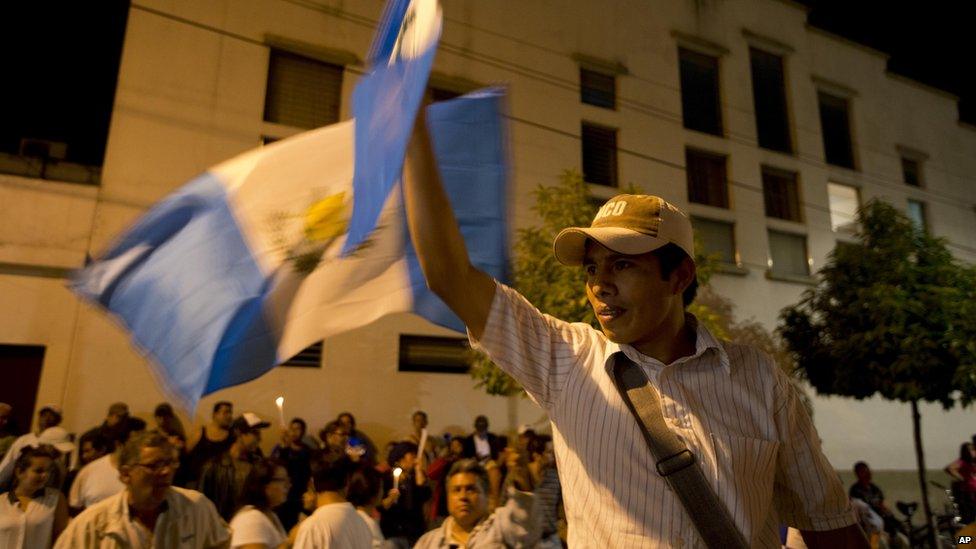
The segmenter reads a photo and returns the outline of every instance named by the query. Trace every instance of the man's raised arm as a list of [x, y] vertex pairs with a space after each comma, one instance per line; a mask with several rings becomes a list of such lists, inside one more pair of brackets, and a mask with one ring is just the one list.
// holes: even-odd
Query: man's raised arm
[[472, 265], [450, 203], [441, 183], [426, 124], [425, 108], [421, 108], [407, 152], [403, 180], [405, 205], [410, 235], [428, 286], [437, 295], [458, 315], [476, 339], [481, 339], [495, 290], [495, 283], [492, 278]]

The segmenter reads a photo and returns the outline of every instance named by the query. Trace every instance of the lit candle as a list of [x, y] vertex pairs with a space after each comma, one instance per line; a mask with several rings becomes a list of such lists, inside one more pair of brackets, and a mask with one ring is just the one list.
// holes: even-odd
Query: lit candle
[[284, 396], [279, 396], [275, 399], [275, 403], [278, 409], [279, 418], [281, 426], [284, 427], [286, 426], [283, 410]]
[[399, 479], [402, 473], [402, 469], [400, 467], [396, 467], [393, 471], [394, 483], [394, 489], [398, 489], [399, 483]]

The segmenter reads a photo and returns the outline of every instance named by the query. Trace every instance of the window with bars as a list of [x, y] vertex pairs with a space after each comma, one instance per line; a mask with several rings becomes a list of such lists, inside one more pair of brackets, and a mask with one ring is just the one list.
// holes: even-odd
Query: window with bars
[[399, 342], [399, 358], [398, 371], [405, 372], [451, 373], [465, 374], [469, 371], [470, 365], [469, 352], [470, 348], [465, 338], [401, 335]]
[[728, 187], [726, 169], [726, 156], [688, 148], [686, 152], [686, 175], [689, 201], [722, 208], [729, 208]]
[[297, 354], [281, 364], [281, 366], [292, 367], [315, 368], [321, 367], [323, 348], [323, 342], [319, 341], [302, 350]]
[[786, 97], [783, 57], [750, 47], [750, 56], [755, 116], [756, 120], [758, 143], [759, 147], [792, 154], [792, 147]]
[[849, 113], [849, 102], [847, 98], [834, 95], [821, 91], [818, 94], [819, 111], [826, 163], [833, 165], [853, 169], [855, 168]]
[[615, 76], [580, 67], [580, 76], [581, 101], [587, 104], [610, 109], [615, 109], [616, 103], [616, 89]]
[[840, 233], [853, 234], [857, 228], [857, 211], [860, 205], [858, 188], [828, 181], [828, 193], [830, 218], [833, 231]]
[[612, 186], [617, 186], [617, 130], [583, 122], [582, 127], [582, 157], [584, 181], [590, 183]]
[[925, 203], [917, 200], [909, 199], [907, 203], [908, 204], [907, 211], [908, 216], [918, 230], [924, 231], [928, 230], [926, 206]]
[[737, 263], [736, 258], [733, 224], [729, 222], [693, 217], [692, 222], [696, 236], [700, 239], [706, 254], [714, 256], [721, 262], [733, 265]]
[[800, 205], [797, 173], [763, 166], [762, 171], [763, 192], [766, 216], [775, 218], [799, 222], [803, 221]]
[[901, 162], [903, 178], [904, 183], [911, 186], [920, 187], [922, 186], [922, 182], [921, 165], [920, 161], [903, 156], [901, 158]]
[[683, 120], [685, 128], [721, 136], [723, 131], [720, 103], [719, 78], [719, 65], [718, 58], [679, 47], [679, 63]]
[[806, 241], [806, 237], [802, 235], [769, 230], [768, 234], [770, 251], [770, 262], [769, 266], [770, 274], [774, 275], [792, 277], [805, 277], [810, 275]]
[[310, 129], [338, 122], [342, 87], [343, 67], [327, 63], [281, 50], [271, 49], [264, 115], [264, 121], [295, 127]]

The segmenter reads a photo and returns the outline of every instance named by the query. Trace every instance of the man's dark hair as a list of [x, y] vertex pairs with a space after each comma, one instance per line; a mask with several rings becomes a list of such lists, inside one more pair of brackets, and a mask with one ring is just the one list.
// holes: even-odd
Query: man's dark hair
[[333, 420], [326, 424], [324, 428], [320, 431], [319, 436], [322, 441], [325, 442], [328, 435], [333, 433], [340, 429], [344, 431], [345, 426], [337, 420]]
[[[691, 259], [685, 251], [675, 244], [669, 243], [651, 253], [659, 258], [661, 275], [663, 280], [668, 280], [673, 272], [679, 267], [686, 258]], [[682, 297], [684, 307], [688, 307], [695, 299], [699, 285], [698, 279], [696, 274], [692, 281], [684, 291]]]
[[486, 495], [489, 491], [489, 481], [487, 472], [484, 467], [479, 464], [477, 460], [473, 459], [462, 459], [455, 462], [451, 467], [446, 477], [448, 481], [445, 485], [446, 486], [452, 477], [458, 474], [468, 473], [476, 475]]
[[528, 441], [526, 449], [528, 454], [527, 458], [531, 460], [535, 454], [544, 454], [545, 452], [547, 441], [539, 437], [534, 437]]
[[237, 509], [246, 505], [250, 505], [262, 511], [268, 511], [270, 507], [265, 488], [273, 481], [278, 468], [284, 468], [284, 464], [272, 459], [260, 459], [253, 464], [244, 481]]
[[407, 454], [412, 453], [416, 456], [418, 452], [418, 445], [408, 441], [403, 441], [394, 445], [390, 450], [388, 456], [388, 464], [392, 467], [396, 467], [396, 463], [405, 457]]
[[120, 454], [119, 461], [120, 466], [130, 466], [137, 463], [141, 456], [142, 449], [147, 447], [156, 448], [160, 448], [166, 451], [172, 452], [173, 447], [168, 438], [164, 435], [155, 431], [141, 431], [133, 434], [125, 443]]
[[302, 418], [296, 417], [291, 420], [290, 424], [299, 424], [302, 432], [303, 437], [307, 432], [307, 424]]
[[228, 401], [217, 401], [213, 407], [212, 414], [215, 414], [220, 411], [221, 408], [225, 406], [231, 409], [233, 408], [233, 404]]
[[960, 450], [960, 454], [959, 459], [965, 463], [973, 464], [974, 460], [971, 451], [972, 443], [966, 442], [961, 445]]
[[856, 473], [861, 469], [867, 468], [869, 467], [867, 463], [863, 461], [859, 461], [855, 463], [853, 467], [853, 471]]
[[16, 473], [20, 473], [28, 469], [31, 465], [31, 460], [35, 458], [48, 458], [52, 460], [57, 460], [62, 454], [51, 445], [42, 444], [38, 446], [27, 446], [22, 449], [15, 462], [14, 469]]
[[354, 507], [361, 507], [369, 505], [378, 499], [382, 481], [381, 474], [370, 465], [357, 467], [349, 477], [346, 498]]
[[316, 452], [311, 459], [311, 476], [316, 492], [340, 492], [346, 489], [351, 467], [351, 462], [345, 454], [325, 450]]
[[97, 430], [90, 431], [82, 435], [79, 440], [79, 449], [87, 442], [91, 444], [93, 449], [100, 455], [104, 455], [114, 450], [115, 445], [114, 441], [110, 439]]
[[344, 416], [349, 418], [349, 422], [352, 428], [354, 429], [356, 425], [356, 420], [352, 413], [345, 411], [337, 415], [337, 420], [341, 420]]

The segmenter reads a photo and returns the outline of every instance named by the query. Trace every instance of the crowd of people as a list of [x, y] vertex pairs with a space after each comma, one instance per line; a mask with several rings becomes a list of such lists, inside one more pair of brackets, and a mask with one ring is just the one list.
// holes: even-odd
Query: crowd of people
[[[896, 516], [886, 500], [884, 492], [873, 480], [873, 474], [869, 465], [862, 460], [854, 464], [853, 471], [857, 480], [849, 487], [849, 496], [861, 526], [868, 533], [877, 536], [881, 545], [892, 547], [908, 547], [910, 543], [907, 521]], [[960, 444], [959, 457], [948, 464], [943, 470], [952, 478], [951, 494], [958, 511], [958, 525], [967, 525], [976, 521], [976, 433], [971, 440]]]
[[524, 427], [513, 441], [490, 432], [487, 417], [478, 415], [468, 436], [427, 436], [427, 413], [414, 412], [409, 433], [379, 450], [368, 435], [357, 428], [354, 415], [345, 411], [312, 436], [305, 420], [296, 417], [280, 428], [279, 441], [267, 456], [261, 449], [262, 438], [278, 430], [254, 412], [234, 413], [233, 403], [222, 401], [214, 404], [209, 422], [188, 433], [167, 402], [154, 410], [153, 425], [131, 415], [126, 403], [112, 403], [103, 422], [83, 433], [76, 442], [62, 426], [62, 410], [48, 405], [39, 411], [37, 431], [18, 436], [7, 433], [10, 406], [0, 403], [0, 493], [0, 538], [0, 548], [160, 547], [352, 547], [375, 547], [526, 546], [561, 547], [565, 533], [551, 439]]

